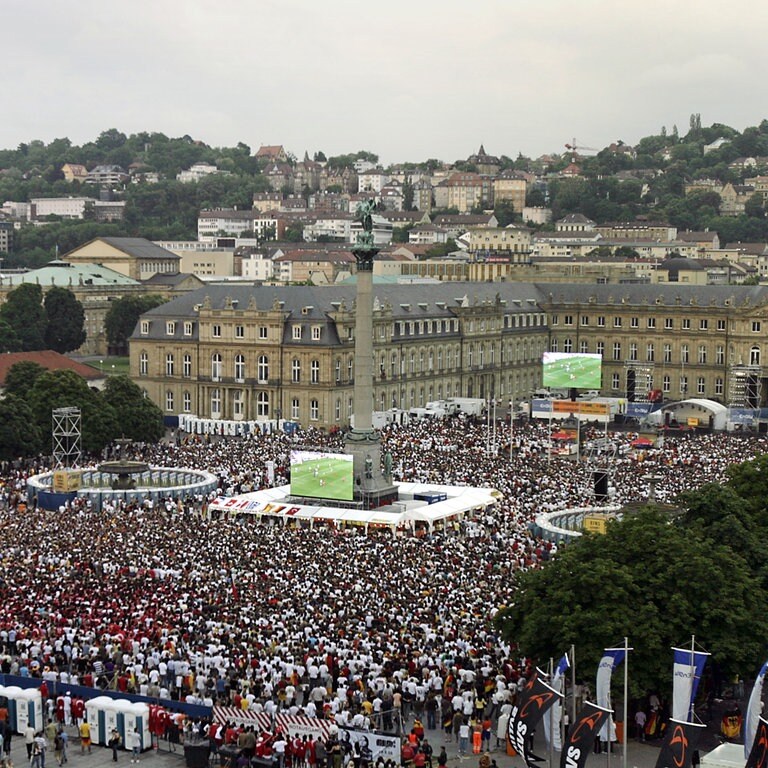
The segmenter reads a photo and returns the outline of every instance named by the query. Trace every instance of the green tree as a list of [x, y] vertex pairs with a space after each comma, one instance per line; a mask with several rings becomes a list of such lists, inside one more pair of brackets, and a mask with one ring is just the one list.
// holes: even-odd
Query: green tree
[[52, 437], [52, 410], [61, 407], [79, 407], [81, 411], [81, 424], [82, 446], [85, 451], [93, 455], [97, 454], [110, 442], [120, 435], [122, 425], [118, 422], [114, 409], [104, 400], [100, 394], [90, 389], [86, 381], [71, 370], [45, 371], [36, 379], [27, 399], [33, 416], [33, 420], [40, 430], [44, 445], [50, 445]]
[[403, 209], [407, 211], [414, 210], [414, 187], [412, 181], [411, 176], [407, 175], [404, 180], [402, 189], [403, 193]]
[[303, 226], [299, 223], [287, 226], [282, 239], [287, 242], [303, 242]]
[[39, 453], [42, 447], [42, 438], [40, 430], [34, 420], [32, 411], [26, 401], [14, 395], [6, 394], [0, 402], [0, 460], [9, 461], [19, 458], [33, 456]]
[[142, 296], [125, 296], [113, 302], [105, 317], [105, 330], [109, 347], [116, 352], [124, 354], [127, 350], [127, 340], [133, 332], [139, 319], [142, 314], [164, 303], [165, 299], [156, 295], [149, 294]]
[[102, 395], [104, 402], [111, 406], [123, 431], [124, 436], [136, 441], [153, 443], [158, 441], [164, 433], [163, 416], [162, 412], [128, 376], [113, 376], [108, 379]]
[[516, 215], [513, 203], [507, 200], [497, 202], [494, 208], [494, 214], [498, 222], [499, 227], [505, 227], [514, 222]]
[[393, 227], [392, 242], [397, 243], [405, 243], [409, 242], [409, 233], [412, 226], [404, 226], [400, 227]]
[[47, 323], [45, 334], [45, 339], [47, 347], [63, 354], [77, 349], [86, 341], [85, 320], [85, 314], [82, 303], [77, 300], [73, 292], [66, 288], [54, 286], [47, 291], [44, 301]]
[[17, 335], [15, 330], [5, 318], [0, 313], [0, 353], [15, 352], [21, 351], [21, 342]]
[[6, 376], [4, 392], [6, 396], [13, 396], [24, 400], [28, 395], [38, 377], [47, 371], [44, 367], [37, 363], [30, 361], [20, 361], [9, 368]]
[[556, 655], [575, 643], [581, 669], [595, 670], [604, 647], [615, 646], [626, 635], [633, 646], [631, 683], [632, 695], [641, 695], [649, 688], [667, 688], [671, 663], [669, 647], [684, 642], [694, 631], [698, 642], [712, 653], [713, 661], [727, 674], [751, 672], [764, 651], [763, 637], [768, 629], [767, 600], [759, 580], [740, 553], [723, 544], [704, 537], [688, 525], [671, 525], [667, 516], [656, 509], [646, 509], [633, 516], [609, 525], [605, 536], [587, 535], [567, 547], [545, 568], [520, 574], [515, 580], [517, 594], [513, 605], [501, 611], [495, 620], [505, 637], [516, 640], [521, 654], [542, 658]]
[[745, 214], [750, 217], [757, 218], [765, 218], [765, 207], [763, 197], [761, 193], [755, 193], [749, 198], [745, 204]]
[[6, 321], [13, 330], [20, 343], [21, 351], [33, 351], [45, 349], [46, 316], [42, 301], [43, 293], [40, 285], [29, 283], [24, 283], [8, 293], [6, 302], [0, 308], [0, 318]]

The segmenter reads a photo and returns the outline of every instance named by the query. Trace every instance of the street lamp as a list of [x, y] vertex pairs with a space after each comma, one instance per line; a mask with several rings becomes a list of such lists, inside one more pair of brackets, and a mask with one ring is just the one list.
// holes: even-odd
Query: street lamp
[[103, 378], [103, 361], [101, 358], [99, 361], [100, 370], [100, 374], [102, 375]]
[[510, 441], [509, 454], [510, 462], [512, 462], [513, 453], [514, 435], [514, 398], [512, 398], [509, 403], [510, 411]]

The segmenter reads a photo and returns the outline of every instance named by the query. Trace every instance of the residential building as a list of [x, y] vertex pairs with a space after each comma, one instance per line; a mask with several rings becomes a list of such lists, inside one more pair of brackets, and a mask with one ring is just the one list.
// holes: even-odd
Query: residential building
[[390, 182], [390, 176], [380, 168], [373, 168], [358, 174], [358, 188], [360, 192], [373, 192], [378, 195], [384, 186]]
[[492, 207], [494, 202], [493, 195], [493, 181], [491, 177], [473, 173], [454, 173], [435, 187], [434, 192], [435, 208], [454, 208], [461, 213], [468, 213], [478, 207]]
[[448, 242], [448, 231], [432, 224], [417, 224], [410, 229], [408, 233], [408, 243], [418, 245], [433, 245]]
[[491, 227], [498, 227], [498, 221], [493, 214], [471, 214], [467, 213], [458, 215], [448, 214], [438, 214], [432, 222], [437, 226], [448, 230], [448, 237], [455, 240], [461, 235], [476, 228]]
[[475, 166], [479, 174], [484, 175], [495, 176], [500, 173], [501, 163], [498, 157], [487, 154], [482, 143], [477, 153], [468, 157], [467, 162]]
[[473, 256], [475, 260], [488, 260], [501, 258], [509, 263], [524, 263], [529, 261], [532, 251], [532, 243], [531, 232], [525, 227], [514, 225], [510, 225], [504, 228], [494, 227], [479, 227], [472, 229], [469, 233], [469, 251]]
[[283, 196], [280, 192], [271, 191], [273, 192], [262, 192], [254, 193], [253, 198], [253, 209], [262, 213], [266, 213], [280, 209]]
[[195, 183], [209, 176], [221, 173], [216, 166], [205, 162], [199, 162], [194, 164], [189, 168], [178, 173], [176, 177], [177, 181], [184, 183]]
[[13, 222], [0, 217], [0, 254], [11, 252], [13, 244], [13, 235], [14, 227]]
[[238, 237], [254, 233], [254, 219], [256, 214], [251, 210], [223, 209], [205, 209], [198, 212], [198, 240], [202, 242], [213, 242], [219, 236]]
[[265, 160], [271, 163], [286, 163], [288, 160], [288, 156], [282, 145], [261, 145], [255, 154], [255, 158], [259, 160]]
[[87, 175], [84, 183], [91, 184], [96, 184], [104, 186], [118, 186], [122, 185], [129, 180], [129, 176], [125, 170], [118, 165], [99, 165], [92, 169]]
[[514, 170], [508, 169], [501, 173], [493, 179], [493, 194], [494, 204], [505, 203], [511, 203], [514, 211], [521, 214], [524, 210], [528, 185], [526, 175]]
[[274, 256], [272, 260], [273, 268], [273, 278], [276, 282], [287, 283], [331, 284], [355, 272], [356, 262], [352, 253], [347, 250], [327, 250], [320, 248], [314, 250], [297, 248], [293, 250], [285, 249], [281, 255]]
[[64, 180], [70, 183], [77, 181], [82, 183], [86, 180], [88, 173], [86, 168], [83, 164], [69, 163], [64, 163], [62, 166], [61, 171], [64, 177]]
[[314, 221], [305, 225], [303, 231], [303, 239], [308, 242], [316, 242], [324, 240], [331, 240], [347, 243], [351, 242], [351, 233], [353, 221], [353, 214], [337, 212], [333, 214], [318, 215]]
[[676, 240], [677, 235], [677, 227], [661, 222], [657, 222], [637, 220], [626, 222], [612, 222], [601, 225], [597, 225], [593, 228], [605, 239], [651, 240], [664, 241]]
[[93, 206], [95, 199], [87, 197], [64, 197], [60, 198], [31, 198], [30, 219], [45, 220], [49, 215], [65, 219], [83, 219], [87, 210]]
[[719, 213], [724, 216], [737, 216], [744, 213], [747, 201], [756, 193], [755, 187], [749, 185], [733, 184], [730, 182], [723, 186], [720, 192], [721, 202]]
[[546, 224], [552, 221], [553, 215], [552, 209], [546, 207], [536, 206], [525, 206], [522, 210], [522, 217], [524, 222], [528, 224], [539, 225]]

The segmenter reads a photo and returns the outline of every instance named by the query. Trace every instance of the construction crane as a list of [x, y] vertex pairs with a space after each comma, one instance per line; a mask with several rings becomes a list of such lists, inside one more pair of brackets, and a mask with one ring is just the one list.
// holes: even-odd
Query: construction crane
[[575, 162], [576, 155], [581, 151], [590, 151], [599, 152], [599, 149], [578, 144], [576, 138], [573, 138], [571, 143], [566, 143], [565, 145], [566, 149], [571, 150], [573, 154], [572, 157], [572, 162]]

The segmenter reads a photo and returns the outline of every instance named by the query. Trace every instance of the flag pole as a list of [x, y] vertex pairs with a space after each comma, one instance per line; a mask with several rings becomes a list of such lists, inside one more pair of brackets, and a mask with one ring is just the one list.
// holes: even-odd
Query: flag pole
[[628, 661], [629, 657], [628, 638], [629, 637], [625, 636], [624, 681], [623, 723], [623, 768], [627, 768], [628, 750]]
[[692, 721], [693, 700], [693, 691], [696, 671], [695, 658], [695, 635], [692, 633], [691, 640], [691, 648], [690, 665], [692, 671], [689, 680], [690, 678], [688, 697], [689, 705], [686, 720], [690, 722]]
[[[554, 751], [553, 747], [554, 741], [554, 709], [551, 705], [548, 712], [549, 722], [549, 764], [550, 768], [554, 768], [553, 760], [554, 758]], [[549, 664], [549, 682], [551, 686], [554, 675], [554, 670], [553, 657], [550, 657]]]
[[575, 724], [576, 720], [576, 669], [575, 646], [573, 643], [571, 649], [571, 681], [572, 685], [571, 690], [572, 702], [571, 711], [572, 709], [571, 718], [571, 725]]

